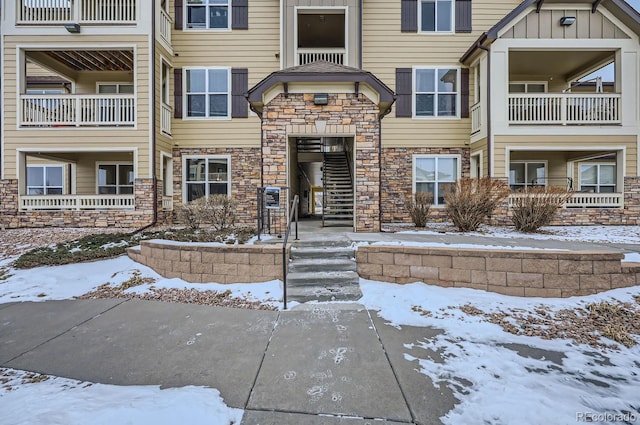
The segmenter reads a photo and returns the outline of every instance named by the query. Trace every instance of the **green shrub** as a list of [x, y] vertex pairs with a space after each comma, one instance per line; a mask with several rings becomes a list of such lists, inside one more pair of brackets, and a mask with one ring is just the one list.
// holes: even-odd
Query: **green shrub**
[[475, 231], [506, 197], [509, 195], [510, 191], [508, 187], [504, 182], [487, 177], [481, 178], [463, 178], [455, 182], [451, 188], [444, 194], [445, 204], [445, 208], [450, 219], [460, 232], [464, 232]]
[[405, 198], [404, 204], [415, 226], [421, 228], [426, 226], [431, 206], [433, 202], [433, 195], [429, 193], [420, 192], [415, 194], [413, 198]]
[[546, 187], [535, 186], [528, 187], [514, 195], [512, 201], [512, 220], [517, 231], [528, 233], [536, 232], [540, 228], [550, 224], [558, 210], [571, 198], [572, 193], [561, 187]]

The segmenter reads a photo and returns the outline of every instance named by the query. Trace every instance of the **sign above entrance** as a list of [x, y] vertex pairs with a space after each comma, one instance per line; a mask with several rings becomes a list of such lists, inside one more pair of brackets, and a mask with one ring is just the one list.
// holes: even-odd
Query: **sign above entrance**
[[280, 209], [280, 200], [281, 188], [277, 187], [265, 187], [264, 192], [265, 208], [270, 209]]

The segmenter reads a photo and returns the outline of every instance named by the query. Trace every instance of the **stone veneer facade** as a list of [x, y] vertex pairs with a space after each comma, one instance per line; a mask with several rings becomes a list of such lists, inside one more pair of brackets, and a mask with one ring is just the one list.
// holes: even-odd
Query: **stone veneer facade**
[[[459, 155], [461, 159], [461, 177], [468, 177], [470, 168], [470, 152], [468, 148], [443, 148], [413, 147], [411, 148], [383, 148], [382, 153], [382, 223], [411, 223], [411, 219], [406, 209], [404, 200], [412, 196], [413, 178], [413, 155]], [[431, 207], [429, 221], [442, 221], [447, 219], [446, 211], [441, 207]]]
[[260, 169], [259, 165], [261, 159], [260, 148], [225, 148], [204, 147], [200, 148], [179, 148], [173, 149], [173, 179], [174, 183], [173, 190], [174, 210], [183, 203], [183, 164], [182, 157], [190, 155], [229, 155], [231, 159], [231, 196], [238, 204], [237, 216], [239, 224], [255, 226], [257, 218], [257, 188], [261, 186]]
[[[127, 210], [40, 210], [18, 211], [18, 180], [11, 180], [0, 180], [0, 226], [7, 228], [42, 227], [106, 227], [137, 228], [145, 226], [152, 222], [154, 213], [153, 196], [153, 179], [136, 179], [134, 183], [135, 209]], [[161, 196], [156, 207], [161, 209]]]
[[362, 94], [347, 93], [329, 94], [327, 105], [314, 105], [314, 94], [280, 94], [264, 106], [262, 123], [263, 137], [262, 145], [263, 161], [263, 186], [287, 187], [287, 150], [289, 137], [308, 136], [354, 136], [355, 168], [354, 184], [355, 194], [355, 231], [376, 232], [380, 230], [380, 169], [379, 154], [380, 132], [379, 107]]

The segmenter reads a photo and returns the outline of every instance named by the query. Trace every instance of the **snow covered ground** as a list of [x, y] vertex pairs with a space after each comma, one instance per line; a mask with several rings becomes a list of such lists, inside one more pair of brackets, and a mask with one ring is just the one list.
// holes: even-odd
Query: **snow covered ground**
[[[539, 233], [517, 233], [513, 227], [501, 227], [482, 225], [478, 232], [471, 232], [464, 234], [470, 236], [485, 236], [503, 238], [515, 238], [539, 240], [553, 240], [585, 242], [636, 244], [640, 244], [640, 226], [549, 226], [541, 228]], [[397, 233], [423, 234], [427, 235], [450, 234], [460, 235], [450, 223], [429, 223], [427, 230], [414, 230], [409, 228], [413, 226], [401, 226], [399, 228], [407, 227], [407, 230], [401, 230]]]
[[[427, 326], [441, 329], [445, 332], [432, 340], [417, 341], [405, 347], [407, 361], [418, 360], [419, 370], [436, 384], [443, 383], [451, 388], [460, 402], [442, 420], [448, 424], [556, 424], [559, 418], [575, 417], [577, 422], [586, 422], [591, 418], [603, 423], [640, 423], [640, 346], [626, 347], [619, 345], [616, 350], [605, 350], [567, 340], [514, 335], [478, 316], [466, 314], [461, 307], [468, 304], [488, 313], [511, 309], [533, 314], [543, 305], [550, 311], [583, 308], [588, 304], [602, 301], [635, 303], [634, 296], [640, 296], [640, 287], [621, 289], [587, 297], [560, 299], [517, 298], [468, 289], [435, 287], [423, 284], [397, 285], [361, 279], [361, 288], [364, 295], [360, 302], [369, 309], [375, 310], [393, 326]], [[4, 424], [84, 424], [141, 423], [239, 424], [243, 411], [227, 408], [215, 389], [191, 387], [163, 390], [156, 387], [121, 387], [82, 383], [54, 377], [41, 381], [27, 377], [20, 371], [0, 370], [0, 422]], [[130, 288], [131, 292], [142, 293], [150, 288], [193, 288], [218, 291], [231, 290], [233, 296], [259, 301], [280, 299], [282, 282], [226, 285], [212, 284], [190, 284], [178, 279], [165, 279], [151, 269], [123, 257], [89, 263], [21, 270], [11, 269], [9, 260], [0, 261], [0, 303], [67, 299], [87, 293], [108, 281], [116, 287], [136, 274], [154, 279], [153, 283]], [[539, 238], [640, 244], [640, 227], [546, 228], [550, 234], [525, 236]], [[481, 235], [508, 237], [526, 237], [519, 233], [483, 228]], [[433, 362], [420, 347], [433, 350], [444, 362]], [[530, 356], [516, 350], [514, 346], [525, 346], [542, 355]], [[626, 261], [640, 261], [640, 253], [626, 254]]]

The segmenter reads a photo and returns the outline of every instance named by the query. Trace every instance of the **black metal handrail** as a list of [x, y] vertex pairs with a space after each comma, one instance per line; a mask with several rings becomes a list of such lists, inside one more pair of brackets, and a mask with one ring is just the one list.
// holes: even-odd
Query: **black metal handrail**
[[283, 307], [285, 311], [287, 308], [287, 276], [288, 268], [287, 247], [288, 240], [291, 228], [291, 224], [295, 215], [295, 240], [298, 240], [298, 209], [299, 197], [296, 193], [292, 202], [291, 206], [291, 210], [288, 219], [285, 234], [283, 239], [282, 254], [283, 280]]

